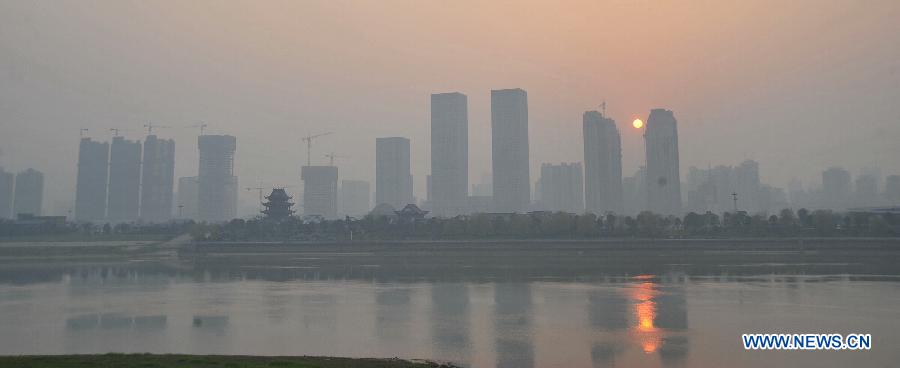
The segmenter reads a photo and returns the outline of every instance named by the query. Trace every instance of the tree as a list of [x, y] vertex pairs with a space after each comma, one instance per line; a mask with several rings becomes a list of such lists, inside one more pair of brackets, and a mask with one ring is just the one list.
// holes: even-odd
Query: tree
[[597, 226], [598, 217], [592, 213], [586, 213], [576, 218], [576, 236], [584, 238], [590, 238], [595, 237], [599, 235], [599, 230]]

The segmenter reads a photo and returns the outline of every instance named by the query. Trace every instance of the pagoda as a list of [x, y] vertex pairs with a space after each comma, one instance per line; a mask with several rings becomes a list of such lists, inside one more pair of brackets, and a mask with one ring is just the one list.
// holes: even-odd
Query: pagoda
[[287, 194], [284, 188], [273, 188], [271, 194], [265, 197], [268, 201], [261, 204], [267, 208], [261, 211], [266, 217], [266, 219], [275, 220], [281, 220], [289, 217], [295, 212], [290, 208], [295, 204], [290, 201], [293, 198]]

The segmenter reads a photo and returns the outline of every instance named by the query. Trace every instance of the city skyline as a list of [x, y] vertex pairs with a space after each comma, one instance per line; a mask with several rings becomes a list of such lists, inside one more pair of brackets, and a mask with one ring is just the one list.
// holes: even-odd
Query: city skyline
[[[335, 144], [335, 153], [353, 157], [338, 163], [346, 179], [374, 181], [374, 168], [364, 157], [374, 150], [374, 137], [402, 135], [412, 139], [412, 170], [417, 198], [425, 198], [425, 175], [431, 172], [428, 140], [429, 94], [455, 90], [468, 95], [470, 156], [469, 179], [490, 170], [490, 88], [519, 87], [529, 92], [532, 183], [541, 163], [582, 161], [581, 114], [607, 100], [607, 115], [616, 120], [622, 137], [623, 173], [632, 174], [644, 162], [642, 135], [627, 124], [656, 106], [676, 111], [682, 140], [682, 177], [687, 167], [737, 163], [750, 158], [760, 163], [762, 181], [784, 188], [794, 177], [807, 185], [820, 182], [820, 171], [832, 165], [848, 168], [855, 176], [863, 167], [881, 167], [885, 174], [900, 172], [895, 137], [900, 136], [897, 62], [900, 52], [892, 37], [899, 4], [877, 0], [862, 8], [846, 2], [798, 1], [787, 5], [764, 1], [751, 4], [700, 3], [643, 5], [639, 3], [603, 4], [578, 0], [563, 8], [549, 3], [524, 3], [516, 17], [501, 17], [507, 9], [496, 4], [479, 4], [480, 13], [463, 12], [464, 4], [422, 4], [413, 8], [358, 4], [359, 12], [341, 12], [339, 4], [284, 4], [284, 8], [231, 3], [162, 4], [96, 3], [91, 13], [73, 3], [44, 7], [26, 1], [0, 4], [0, 44], [8, 57], [0, 61], [1, 165], [14, 173], [35, 166], [48, 176], [46, 206], [73, 201], [68, 194], [75, 186], [78, 129], [97, 140], [108, 141], [113, 127], [129, 140], [143, 138], [143, 124], [159, 124], [153, 133], [180, 142], [193, 142], [203, 121], [208, 134], [230, 134], [241, 138], [242, 152], [236, 163], [236, 175], [252, 183], [296, 183], [299, 170], [280, 170], [305, 158], [297, 136], [329, 131], [335, 134], [315, 144]], [[191, 143], [175, 147], [180, 160], [175, 177], [196, 175], [197, 152]], [[240, 191], [242, 214], [258, 208], [256, 192]], [[380, 40], [395, 40], [384, 44], [364, 42], [363, 33]], [[835, 28], [832, 21], [849, 15], [854, 20]], [[791, 16], [769, 17], [773, 5]], [[453, 26], [469, 23], [481, 36]], [[626, 42], [620, 36], [622, 29], [635, 30]], [[84, 49], [84, 45], [104, 45], [98, 49]], [[536, 14], [556, 14], [549, 20]], [[170, 25], [160, 31], [158, 21]]]

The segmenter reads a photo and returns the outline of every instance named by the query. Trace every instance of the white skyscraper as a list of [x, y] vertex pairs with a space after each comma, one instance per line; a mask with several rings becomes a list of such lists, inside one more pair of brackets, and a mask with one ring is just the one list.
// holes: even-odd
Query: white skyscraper
[[410, 169], [410, 143], [409, 139], [401, 137], [376, 138], [376, 206], [380, 204], [387, 204], [399, 210], [407, 204], [413, 203], [412, 180]]
[[303, 166], [301, 170], [301, 177], [304, 183], [303, 192], [303, 216], [321, 216], [327, 219], [334, 219], [337, 215], [337, 190], [338, 168], [334, 166]]
[[679, 162], [679, 154], [677, 128], [677, 122], [672, 111], [663, 109], [652, 109], [647, 121], [645, 131], [646, 166], [647, 204], [649, 210], [662, 215], [681, 215], [681, 200]]
[[583, 114], [583, 122], [585, 190], [586, 211], [598, 214], [604, 214], [610, 211], [621, 215], [624, 211], [622, 176], [621, 138], [614, 120], [603, 116], [599, 111], [588, 111]]
[[449, 217], [465, 213], [468, 194], [468, 128], [467, 99], [464, 94], [453, 92], [453, 93], [431, 94], [431, 175], [429, 199], [432, 207], [432, 213], [436, 216]]
[[234, 156], [236, 149], [236, 137], [227, 135], [203, 135], [198, 138], [199, 158], [198, 189], [198, 216], [200, 220], [214, 222], [227, 221], [236, 217], [238, 180], [234, 175]]
[[523, 212], [527, 210], [531, 197], [529, 162], [528, 120], [527, 93], [521, 89], [491, 90], [492, 157], [494, 210], [498, 212]]
[[583, 179], [582, 166], [580, 163], [570, 163], [552, 164], [546, 163], [541, 166], [541, 176], [539, 181], [541, 210], [560, 211], [579, 214], [584, 211]]

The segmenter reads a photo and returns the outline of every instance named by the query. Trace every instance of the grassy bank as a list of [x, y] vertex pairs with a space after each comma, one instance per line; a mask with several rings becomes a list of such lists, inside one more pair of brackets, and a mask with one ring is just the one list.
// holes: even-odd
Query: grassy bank
[[396, 359], [363, 359], [320, 357], [283, 357], [172, 355], [130, 354], [107, 354], [103, 355], [67, 355], [45, 356], [12, 356], [0, 357], [0, 367], [42, 368], [99, 367], [143, 368], [162, 367], [240, 367], [255, 368], [260, 367], [313, 368], [341, 368], [345, 367], [380, 368], [453, 367], [448, 365], [444, 365], [428, 362], [414, 362]]

